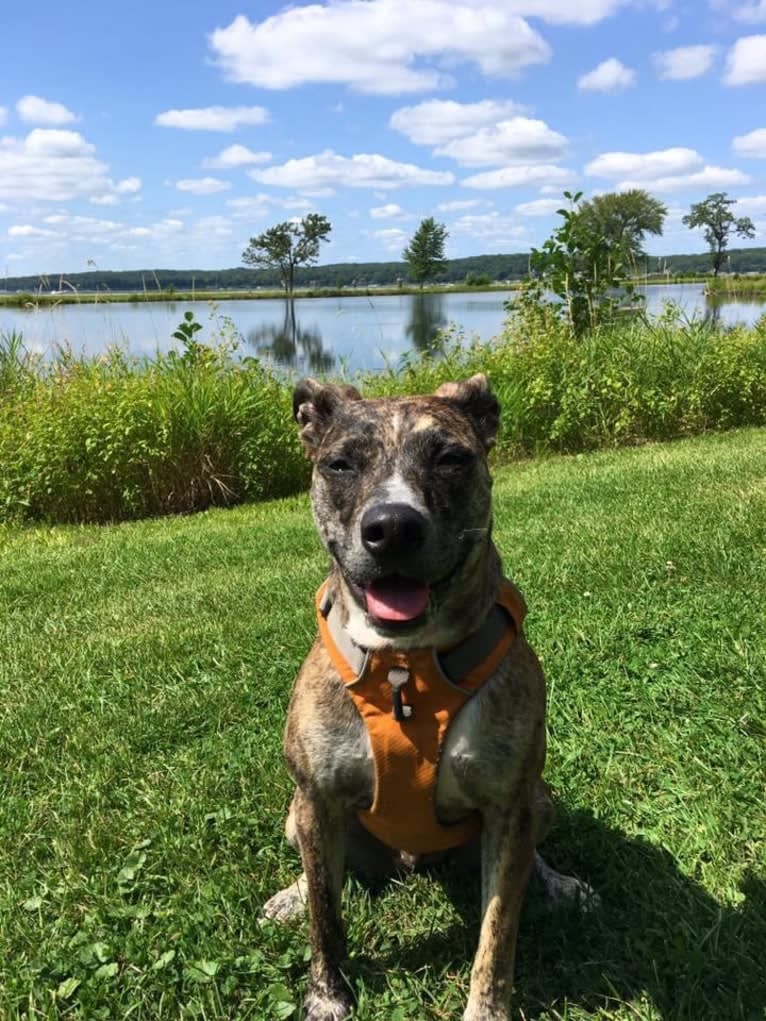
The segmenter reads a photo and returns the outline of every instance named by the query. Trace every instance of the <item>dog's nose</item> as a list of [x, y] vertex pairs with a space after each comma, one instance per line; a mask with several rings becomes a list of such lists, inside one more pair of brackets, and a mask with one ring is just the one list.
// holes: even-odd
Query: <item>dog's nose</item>
[[423, 515], [410, 505], [403, 503], [384, 503], [372, 506], [364, 513], [361, 523], [361, 535], [363, 544], [367, 550], [375, 556], [398, 554], [416, 551], [423, 543], [427, 533], [427, 522]]

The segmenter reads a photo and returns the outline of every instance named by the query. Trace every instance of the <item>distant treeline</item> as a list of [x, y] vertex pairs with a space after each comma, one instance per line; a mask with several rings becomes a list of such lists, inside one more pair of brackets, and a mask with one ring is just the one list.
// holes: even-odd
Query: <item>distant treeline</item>
[[[0, 291], [48, 292], [58, 290], [106, 291], [137, 293], [157, 291], [225, 290], [229, 289], [280, 288], [280, 280], [277, 271], [237, 268], [221, 270], [177, 270], [99, 271], [0, 278]], [[328, 264], [296, 269], [297, 288], [331, 288], [388, 285], [408, 282], [407, 266], [403, 261], [388, 262]], [[458, 283], [470, 279], [485, 278], [489, 281], [512, 281], [524, 278], [528, 270], [530, 256], [526, 253], [478, 256], [448, 261], [445, 271], [435, 281], [446, 283]], [[710, 272], [710, 255], [704, 254], [648, 256], [638, 268], [640, 274], [702, 275]], [[739, 273], [766, 272], [766, 247], [731, 249], [724, 267], [724, 272]]]

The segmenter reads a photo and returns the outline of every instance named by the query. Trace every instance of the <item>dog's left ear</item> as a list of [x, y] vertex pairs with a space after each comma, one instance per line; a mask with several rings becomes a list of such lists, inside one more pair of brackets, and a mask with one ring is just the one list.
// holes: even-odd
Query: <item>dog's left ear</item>
[[443, 383], [435, 392], [435, 396], [446, 399], [455, 404], [471, 420], [478, 435], [487, 450], [494, 445], [500, 419], [500, 404], [490, 388], [486, 374], [478, 373], [464, 381]]
[[323, 384], [313, 379], [308, 378], [300, 381], [296, 386], [293, 393], [293, 415], [300, 428], [300, 437], [307, 455], [312, 459], [336, 410], [345, 402], [361, 400], [361, 396], [354, 386], [343, 384]]

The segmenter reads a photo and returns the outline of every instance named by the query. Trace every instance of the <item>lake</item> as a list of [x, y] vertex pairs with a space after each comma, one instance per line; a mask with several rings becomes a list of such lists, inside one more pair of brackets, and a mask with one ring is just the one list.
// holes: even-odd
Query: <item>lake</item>
[[[453, 323], [469, 338], [476, 336], [487, 341], [499, 334], [506, 316], [503, 304], [514, 292], [493, 292], [408, 295], [379, 295], [302, 299], [290, 303], [279, 299], [150, 303], [76, 304], [25, 310], [0, 307], [0, 331], [21, 331], [28, 349], [47, 354], [65, 342], [78, 354], [96, 355], [111, 345], [120, 345], [135, 355], [149, 355], [178, 345], [170, 338], [187, 309], [192, 309], [203, 328], [196, 338], [207, 343], [224, 333], [240, 335], [239, 355], [254, 355], [295, 372], [329, 372], [344, 366], [350, 370], [377, 369], [396, 363], [406, 352], [428, 348], [438, 331]], [[673, 284], [645, 287], [647, 314], [659, 315], [667, 301], [675, 302], [688, 317], [714, 314], [721, 325], [752, 324], [766, 311], [766, 300], [728, 302], [712, 307], [706, 303], [703, 284]]]

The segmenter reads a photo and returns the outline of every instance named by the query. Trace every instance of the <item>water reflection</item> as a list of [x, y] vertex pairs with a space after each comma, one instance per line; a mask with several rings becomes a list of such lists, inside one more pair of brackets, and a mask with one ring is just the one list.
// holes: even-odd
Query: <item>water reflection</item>
[[706, 296], [704, 313], [703, 318], [704, 323], [718, 328], [721, 324], [722, 310], [724, 303], [721, 301], [711, 300], [709, 296]]
[[704, 298], [705, 304], [704, 321], [717, 327], [731, 325], [737, 321], [752, 321], [751, 308], [756, 307], [764, 309], [764, 296], [760, 294], [739, 293], [733, 291], [729, 293], [715, 294], [705, 293]]
[[406, 335], [411, 339], [413, 347], [420, 352], [434, 349], [436, 340], [440, 330], [446, 326], [447, 320], [444, 308], [444, 295], [439, 293], [420, 293], [411, 296], [411, 302], [409, 310], [409, 318], [405, 328]]
[[[241, 353], [268, 356], [291, 371], [321, 374], [337, 372], [340, 363], [350, 372], [380, 369], [395, 362], [409, 351], [432, 345], [439, 327], [455, 322], [467, 337], [477, 336], [487, 342], [501, 333], [506, 315], [504, 302], [513, 295], [509, 292], [350, 296], [328, 298], [296, 299], [293, 309], [284, 299], [232, 300], [218, 303], [217, 317], [228, 317], [249, 343], [242, 344]], [[0, 306], [0, 332], [16, 330], [23, 334], [25, 347], [46, 354], [54, 353], [65, 339], [78, 354], [99, 355], [109, 345], [118, 345], [139, 357], [172, 348], [172, 335], [186, 309], [195, 309], [198, 321], [204, 321], [207, 303], [170, 302], [74, 304], [34, 309]], [[652, 285], [641, 289], [646, 296], [646, 317], [651, 321], [666, 314], [665, 303], [672, 302], [684, 319], [704, 316], [706, 304], [703, 284]], [[766, 311], [766, 297], [737, 293], [715, 307], [722, 328], [741, 323], [752, 327]]]
[[307, 328], [302, 327], [296, 316], [294, 300], [284, 300], [284, 317], [282, 323], [265, 323], [247, 332], [246, 337], [248, 343], [254, 347], [258, 354], [267, 356], [279, 366], [317, 372], [328, 372], [334, 368], [336, 360], [333, 352], [324, 348], [321, 332], [317, 327]]

